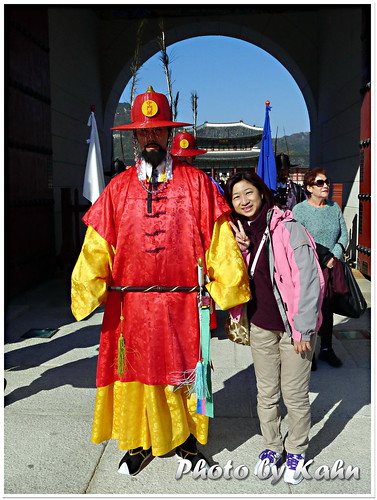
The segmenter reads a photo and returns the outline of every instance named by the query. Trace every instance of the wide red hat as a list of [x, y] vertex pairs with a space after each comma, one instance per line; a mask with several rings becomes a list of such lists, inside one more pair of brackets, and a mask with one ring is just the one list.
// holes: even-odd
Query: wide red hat
[[205, 154], [207, 151], [203, 149], [196, 149], [196, 141], [194, 136], [188, 132], [184, 131], [185, 132], [178, 133], [174, 136], [171, 152], [171, 156], [178, 156], [182, 157], [187, 156], [187, 157]]
[[177, 122], [172, 122], [172, 113], [171, 108], [165, 95], [154, 91], [151, 85], [149, 86], [146, 93], [138, 95], [135, 99], [131, 109], [131, 124], [123, 125], [111, 128], [111, 130], [120, 130], [163, 127], [176, 127], [190, 125], [189, 123]]

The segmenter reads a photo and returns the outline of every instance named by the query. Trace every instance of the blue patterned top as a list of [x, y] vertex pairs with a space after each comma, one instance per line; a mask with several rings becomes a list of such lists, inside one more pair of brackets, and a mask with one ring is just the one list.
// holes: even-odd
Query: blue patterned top
[[[328, 248], [336, 258], [341, 258], [348, 243], [348, 232], [342, 212], [338, 204], [334, 201], [328, 200], [325, 206], [317, 207], [311, 206], [306, 199], [293, 207], [292, 211], [295, 219], [303, 225], [310, 233], [316, 242]], [[340, 246], [343, 245], [344, 249]]]

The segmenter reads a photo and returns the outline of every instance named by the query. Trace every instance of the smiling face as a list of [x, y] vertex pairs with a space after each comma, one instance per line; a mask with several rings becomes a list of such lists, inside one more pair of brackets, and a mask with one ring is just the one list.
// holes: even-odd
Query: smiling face
[[248, 218], [248, 219], [253, 220], [257, 217], [262, 207], [263, 201], [263, 196], [255, 186], [250, 182], [244, 179], [237, 183], [233, 186], [232, 195], [232, 202], [235, 212], [238, 214]]

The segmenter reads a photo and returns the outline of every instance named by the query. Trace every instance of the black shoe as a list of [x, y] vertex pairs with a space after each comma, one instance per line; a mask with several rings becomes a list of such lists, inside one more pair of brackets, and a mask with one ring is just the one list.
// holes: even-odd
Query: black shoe
[[317, 369], [317, 365], [316, 360], [315, 353], [313, 353], [312, 360], [311, 372], [312, 371], [316, 371]]
[[201, 460], [204, 460], [204, 466], [209, 470], [209, 465], [207, 460], [202, 453], [197, 451], [197, 442], [194, 436], [190, 434], [189, 438], [181, 445], [176, 448], [176, 453], [179, 458], [185, 459], [190, 461], [192, 465], [191, 470], [195, 469], [195, 465]]
[[176, 453], [178, 457], [179, 458], [189, 460], [191, 463], [191, 471], [193, 471], [197, 463], [201, 460], [205, 461], [202, 465], [208, 470], [210, 467], [208, 462], [204, 455], [200, 452], [199, 451], [193, 452], [192, 452], [185, 450], [180, 446], [176, 448]]
[[130, 475], [134, 476], [140, 472], [142, 468], [145, 463], [152, 455], [152, 449], [150, 448], [146, 450], [140, 447], [139, 448], [130, 450], [126, 453], [122, 459], [119, 464], [118, 472], [122, 474]]
[[326, 362], [331, 366], [335, 367], [339, 367], [342, 366], [342, 362], [335, 354], [332, 348], [327, 348], [329, 349], [323, 350], [321, 348], [319, 355], [319, 359]]

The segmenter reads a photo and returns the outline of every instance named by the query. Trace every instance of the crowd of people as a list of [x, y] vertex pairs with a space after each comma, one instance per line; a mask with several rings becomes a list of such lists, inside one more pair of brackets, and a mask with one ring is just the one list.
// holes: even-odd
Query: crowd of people
[[[288, 169], [278, 168], [278, 192], [274, 194], [254, 172], [237, 172], [228, 179], [224, 191], [215, 180], [193, 165], [195, 157], [206, 152], [196, 148], [195, 137], [185, 131], [174, 136], [174, 127], [184, 127], [190, 124], [173, 121], [171, 107], [165, 95], [149, 89], [136, 97], [131, 108], [131, 123], [114, 128], [133, 132], [135, 163], [131, 168], [116, 164], [110, 182], [82, 219], [87, 226], [81, 252], [72, 274], [72, 311], [77, 321], [85, 318], [99, 306], [105, 305], [99, 348], [96, 383], [97, 387], [92, 434], [94, 444], [117, 438], [119, 449], [126, 452], [119, 464], [118, 472], [134, 476], [139, 473], [154, 456], [164, 455], [174, 450], [179, 458], [188, 460], [193, 468], [199, 461], [209, 467], [204, 451], [200, 452], [196, 444], [206, 445], [208, 438], [209, 417], [213, 416], [211, 380], [211, 361], [208, 357], [208, 345], [215, 303], [225, 311], [244, 303], [250, 326], [250, 342], [257, 383], [257, 408], [265, 448], [256, 455], [255, 474], [265, 464], [280, 466], [285, 463], [284, 481], [293, 485], [304, 479], [296, 470], [308, 447], [310, 425], [309, 383], [315, 360], [314, 353], [317, 335], [321, 338], [320, 358], [336, 368], [342, 363], [332, 349], [331, 273], [336, 261], [341, 259], [347, 243], [347, 231], [339, 205], [329, 200], [329, 180], [324, 169], [311, 169], [304, 178], [305, 192], [288, 179]], [[281, 394], [288, 411], [289, 429], [285, 441], [281, 436], [279, 406]]]

